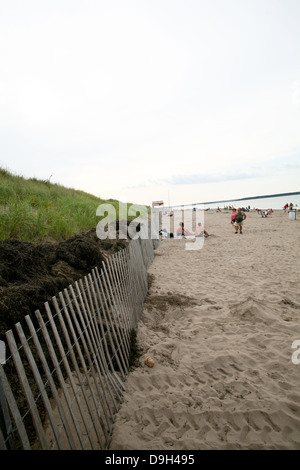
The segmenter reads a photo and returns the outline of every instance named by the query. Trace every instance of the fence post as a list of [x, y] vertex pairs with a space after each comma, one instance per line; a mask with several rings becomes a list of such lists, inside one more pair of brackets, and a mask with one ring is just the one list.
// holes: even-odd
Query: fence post
[[4, 391], [2, 384], [2, 380], [0, 375], [0, 450], [8, 449], [15, 450], [15, 445], [11, 435], [12, 429], [12, 423], [10, 417], [8, 408]]
[[2, 386], [6, 400], [12, 416], [14, 420], [19, 436], [22, 445], [24, 450], [28, 450], [31, 449], [30, 443], [28, 437], [21, 415], [9, 383], [3, 367], [0, 363], [0, 377], [2, 384]]

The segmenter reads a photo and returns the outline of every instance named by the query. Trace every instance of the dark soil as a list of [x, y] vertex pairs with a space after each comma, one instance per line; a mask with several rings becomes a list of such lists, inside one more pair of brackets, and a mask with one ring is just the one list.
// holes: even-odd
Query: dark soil
[[26, 314], [34, 316], [35, 310], [42, 308], [45, 302], [49, 300], [71, 284], [83, 277], [96, 267], [101, 268], [102, 262], [108, 256], [127, 246], [128, 240], [111, 239], [101, 240], [97, 237], [95, 229], [85, 233], [76, 234], [61, 242], [38, 244], [10, 239], [8, 240], [0, 241], [0, 340], [4, 340], [5, 332], [13, 328], [15, 324], [22, 321]]

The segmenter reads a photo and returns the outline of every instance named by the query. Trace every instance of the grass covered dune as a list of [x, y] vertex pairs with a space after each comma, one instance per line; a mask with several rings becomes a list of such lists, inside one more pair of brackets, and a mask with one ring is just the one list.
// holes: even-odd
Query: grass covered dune
[[24, 241], [40, 242], [63, 239], [75, 233], [95, 228], [99, 220], [95, 210], [100, 204], [109, 203], [115, 207], [118, 219], [118, 209], [119, 201], [113, 199], [105, 200], [80, 190], [65, 187], [52, 183], [48, 180], [39, 180], [35, 178], [26, 179], [21, 176], [15, 175], [0, 167], [0, 240], [13, 238]]

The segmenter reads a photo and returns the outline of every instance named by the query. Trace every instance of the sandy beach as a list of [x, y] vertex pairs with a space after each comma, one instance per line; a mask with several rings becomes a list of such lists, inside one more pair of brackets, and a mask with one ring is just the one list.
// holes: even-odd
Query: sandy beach
[[[300, 269], [300, 213], [295, 221], [281, 211], [275, 211], [270, 218], [262, 218], [254, 212], [247, 213], [243, 234], [235, 234], [230, 221], [230, 212], [210, 210], [204, 214], [205, 229], [212, 235], [205, 240], [202, 250], [185, 250], [185, 244], [193, 241], [166, 239], [157, 250], [149, 272], [149, 290], [137, 331], [137, 339], [141, 354], [136, 368], [128, 374], [124, 400], [115, 421], [110, 450], [118, 450], [279, 449], [300, 449], [300, 365], [292, 361], [293, 342], [300, 339], [300, 293], [299, 289]], [[154, 361], [154, 367], [144, 365], [144, 357], [147, 353]]]

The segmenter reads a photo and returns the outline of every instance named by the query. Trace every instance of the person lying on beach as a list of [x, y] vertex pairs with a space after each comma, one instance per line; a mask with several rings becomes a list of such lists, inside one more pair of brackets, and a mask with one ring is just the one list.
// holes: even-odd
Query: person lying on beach
[[243, 222], [246, 218], [246, 214], [240, 210], [242, 209], [240, 208], [238, 208], [238, 210], [235, 216], [235, 233], [238, 233], [238, 230], [240, 230], [240, 234], [244, 233], [243, 232], [242, 230], [243, 224]]
[[202, 222], [199, 222], [194, 235], [196, 236], [194, 237], [201, 237], [205, 236], [206, 237], [210, 236], [206, 230], [204, 230], [204, 228], [201, 223]]
[[164, 238], [173, 238], [173, 233], [168, 232], [165, 228], [160, 230], [159, 231], [159, 235], [160, 235]]
[[266, 210], [262, 212], [261, 215], [264, 219], [265, 218], [270, 217], [273, 211], [274, 210]]
[[177, 236], [193, 236], [194, 234], [189, 231], [190, 230], [185, 229], [184, 224], [185, 223], [181, 222], [180, 221], [179, 226], [177, 230]]

